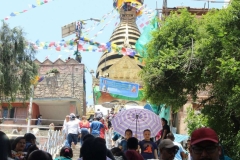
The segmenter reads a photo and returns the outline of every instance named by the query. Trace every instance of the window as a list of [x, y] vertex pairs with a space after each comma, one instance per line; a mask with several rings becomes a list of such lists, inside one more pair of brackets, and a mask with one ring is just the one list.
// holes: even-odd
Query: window
[[6, 107], [3, 108], [2, 117], [7, 118], [14, 118], [15, 111], [15, 107], [13, 107], [10, 109]]
[[8, 118], [8, 108], [3, 107], [5, 108], [3, 108], [2, 117], [4, 118]]
[[12, 107], [10, 110], [10, 117], [8, 118], [14, 118], [15, 108], [16, 107]]

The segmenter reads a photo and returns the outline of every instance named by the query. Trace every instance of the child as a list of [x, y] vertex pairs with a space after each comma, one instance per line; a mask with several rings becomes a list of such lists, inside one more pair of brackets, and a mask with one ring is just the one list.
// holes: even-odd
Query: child
[[127, 143], [127, 147], [128, 149], [125, 154], [128, 160], [144, 160], [144, 159], [141, 154], [140, 154], [136, 151], [138, 148], [138, 140], [134, 137], [132, 137], [128, 139]]
[[144, 140], [140, 141], [139, 144], [141, 151], [141, 155], [142, 155], [144, 159], [158, 159], [157, 150], [157, 146], [154, 142], [150, 141], [151, 133], [149, 129], [147, 129], [143, 131]]
[[125, 139], [124, 139], [120, 142], [119, 147], [124, 153], [127, 151], [127, 141], [131, 136], [132, 138], [132, 130], [128, 129], [125, 131]]

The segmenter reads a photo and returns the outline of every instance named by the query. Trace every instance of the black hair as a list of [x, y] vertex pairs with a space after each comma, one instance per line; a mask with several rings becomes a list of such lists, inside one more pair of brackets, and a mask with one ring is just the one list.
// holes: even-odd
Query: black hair
[[60, 152], [60, 156], [68, 158], [72, 158], [73, 156], [73, 152], [71, 148], [67, 146], [63, 146], [65, 147], [62, 147]]
[[36, 139], [35, 135], [31, 133], [26, 133], [24, 136], [24, 137], [27, 143], [28, 142], [32, 142], [30, 141]]
[[148, 129], [145, 129], [143, 132], [143, 133], [147, 131], [152, 132]]
[[161, 118], [162, 122], [163, 120], [167, 126], [168, 122], [165, 118]]
[[127, 142], [127, 148], [129, 149], [133, 149], [134, 150], [138, 149], [138, 139], [134, 137], [130, 137]]
[[18, 137], [13, 141], [11, 146], [12, 150], [15, 150], [17, 143], [20, 143], [18, 142], [22, 139], [26, 140], [25, 139], [24, 137]]
[[125, 130], [125, 134], [126, 136], [126, 132], [131, 132], [131, 134], [133, 134], [131, 129], [127, 129]]
[[115, 156], [122, 157], [123, 160], [127, 160], [126, 156], [125, 155], [119, 147], [115, 147], [111, 149], [112, 154]]
[[7, 160], [9, 156], [10, 158], [11, 156], [11, 145], [9, 139], [5, 133], [1, 131], [0, 132], [0, 152], [1, 150], [0, 155], [0, 159], [3, 160]]
[[90, 134], [88, 134], [84, 136], [82, 140], [84, 141], [88, 139], [89, 138], [94, 138], [94, 136]]
[[40, 150], [36, 150], [34, 151], [29, 155], [28, 160], [53, 160], [52, 157], [52, 155], [47, 152]]
[[35, 145], [32, 145], [28, 148], [26, 158], [27, 160], [29, 156], [33, 151], [38, 150], [40, 149]]
[[87, 138], [83, 144], [80, 150], [80, 154], [82, 158], [83, 157], [84, 160], [106, 160], [107, 153], [107, 149], [106, 146], [101, 139], [102, 138]]
[[43, 115], [39, 115], [38, 118], [39, 118]]

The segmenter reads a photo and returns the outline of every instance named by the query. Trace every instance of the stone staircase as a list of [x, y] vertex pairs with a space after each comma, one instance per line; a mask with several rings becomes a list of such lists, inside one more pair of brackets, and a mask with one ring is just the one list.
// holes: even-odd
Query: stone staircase
[[72, 147], [73, 151], [73, 156], [72, 160], [78, 160], [80, 153], [80, 143], [76, 143], [78, 144], [76, 145], [74, 150]]

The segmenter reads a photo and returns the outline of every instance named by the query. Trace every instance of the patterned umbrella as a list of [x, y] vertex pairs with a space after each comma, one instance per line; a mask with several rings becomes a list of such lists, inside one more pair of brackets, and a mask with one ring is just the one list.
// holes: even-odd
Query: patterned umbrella
[[141, 109], [133, 108], [131, 109], [130, 109], [120, 112], [113, 118], [112, 123], [114, 131], [118, 132], [120, 135], [125, 136], [125, 130], [127, 129], [131, 129], [133, 132], [133, 136], [137, 135], [137, 138], [140, 140], [144, 139], [143, 135], [143, 131], [148, 128], [151, 132], [151, 137], [153, 137], [157, 135], [157, 134], [162, 128], [160, 117], [159, 117], [154, 113], [153, 112], [146, 109]]

